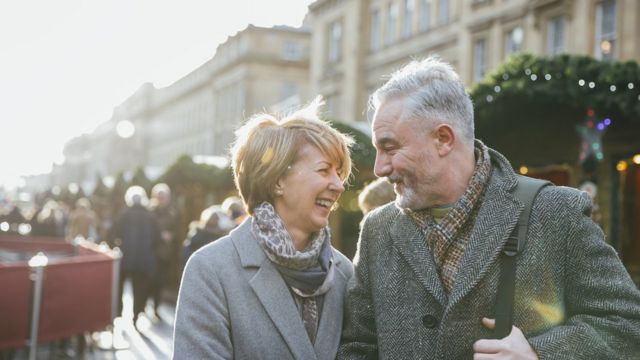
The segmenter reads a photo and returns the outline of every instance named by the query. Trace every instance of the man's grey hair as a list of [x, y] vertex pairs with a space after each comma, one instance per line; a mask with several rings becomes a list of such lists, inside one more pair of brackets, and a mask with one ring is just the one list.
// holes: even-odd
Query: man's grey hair
[[370, 96], [370, 104], [374, 111], [378, 110], [381, 104], [392, 98], [406, 97], [404, 113], [403, 117], [426, 120], [430, 126], [439, 123], [445, 123], [451, 126], [456, 134], [461, 137], [462, 142], [468, 146], [473, 147], [474, 135], [474, 121], [473, 104], [458, 75], [449, 64], [442, 61], [437, 57], [432, 57], [417, 61], [413, 61], [391, 75], [390, 79]]

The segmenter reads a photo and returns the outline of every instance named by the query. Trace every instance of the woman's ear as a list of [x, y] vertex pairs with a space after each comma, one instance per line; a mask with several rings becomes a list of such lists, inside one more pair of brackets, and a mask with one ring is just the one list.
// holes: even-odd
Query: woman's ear
[[274, 196], [275, 197], [284, 195], [283, 194], [283, 187], [280, 182], [280, 180], [279, 180], [275, 183], [274, 188], [273, 192]]

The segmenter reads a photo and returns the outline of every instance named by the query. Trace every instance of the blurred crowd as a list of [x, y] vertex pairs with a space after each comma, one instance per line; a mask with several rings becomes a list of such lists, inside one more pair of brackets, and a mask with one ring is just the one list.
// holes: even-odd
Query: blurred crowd
[[[226, 235], [234, 228], [242, 223], [247, 216], [243, 202], [239, 196], [230, 196], [219, 204], [210, 205], [201, 212], [199, 219], [190, 222], [186, 231], [182, 231], [179, 207], [172, 201], [171, 190], [167, 184], [159, 183], [152, 187], [148, 195], [143, 187], [135, 185], [128, 188], [123, 197], [123, 206], [118, 209], [113, 203], [106, 207], [96, 199], [94, 205], [90, 199], [82, 197], [71, 204], [62, 200], [44, 199], [28, 206], [21, 206], [6, 199], [0, 210], [0, 233], [25, 235], [72, 241], [79, 237], [95, 243], [105, 243], [112, 247], [118, 247], [122, 253], [119, 289], [121, 295], [126, 281], [131, 281], [133, 292], [133, 323], [135, 327], [140, 313], [144, 313], [150, 299], [153, 307], [153, 318], [161, 319], [158, 309], [170, 285], [172, 276], [179, 279], [186, 263], [191, 255], [200, 248]], [[369, 184], [361, 191], [358, 199], [359, 207], [364, 214], [394, 199], [393, 186], [385, 179], [378, 179]], [[118, 313], [122, 313], [123, 304], [121, 298]]]
[[[246, 215], [241, 199], [236, 196], [227, 198], [220, 204], [212, 205], [203, 210], [198, 220], [191, 222], [187, 232], [181, 231], [179, 210], [172, 201], [170, 186], [161, 182], [152, 187], [149, 197], [143, 187], [135, 185], [128, 188], [124, 196], [124, 207], [115, 211], [113, 207], [95, 206], [87, 197], [81, 197], [72, 204], [51, 199], [46, 199], [25, 207], [6, 200], [0, 210], [0, 233], [56, 238], [71, 241], [79, 237], [95, 243], [106, 243], [112, 247], [118, 247], [122, 253], [120, 268], [120, 293], [126, 280], [130, 280], [133, 286], [134, 308], [134, 326], [140, 313], [144, 311], [148, 300], [152, 300], [155, 317], [159, 319], [158, 306], [162, 303], [164, 291], [169, 287], [171, 276], [178, 278], [189, 256], [201, 247], [225, 235], [243, 220]], [[121, 300], [119, 311], [123, 311]]]

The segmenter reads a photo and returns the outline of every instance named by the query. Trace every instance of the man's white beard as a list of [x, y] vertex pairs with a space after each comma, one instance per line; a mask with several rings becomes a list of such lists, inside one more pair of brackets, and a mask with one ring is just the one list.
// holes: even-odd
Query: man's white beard
[[407, 187], [405, 184], [402, 194], [396, 193], [396, 198], [395, 202], [397, 207], [404, 209], [418, 210], [420, 208], [420, 204], [417, 201], [417, 194], [412, 187]]

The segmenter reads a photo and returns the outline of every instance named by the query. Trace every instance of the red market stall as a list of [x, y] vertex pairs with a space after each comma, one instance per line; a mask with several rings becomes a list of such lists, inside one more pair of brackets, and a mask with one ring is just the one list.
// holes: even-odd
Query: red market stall
[[0, 288], [0, 318], [2, 322], [0, 329], [0, 350], [24, 347], [28, 344], [34, 351], [37, 344], [66, 338], [86, 332], [102, 330], [111, 325], [115, 314], [117, 295], [119, 256], [110, 250], [85, 241], [71, 243], [55, 238], [43, 238], [16, 236], [0, 236]]

